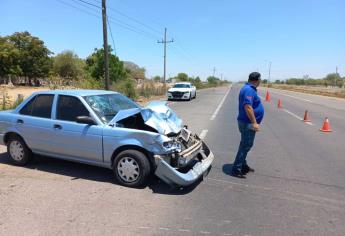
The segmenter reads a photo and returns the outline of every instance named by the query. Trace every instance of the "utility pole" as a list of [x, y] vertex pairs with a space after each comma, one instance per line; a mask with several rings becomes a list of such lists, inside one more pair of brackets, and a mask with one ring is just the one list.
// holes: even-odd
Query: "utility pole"
[[167, 34], [167, 28], [165, 28], [164, 38], [165, 39], [161, 41], [157, 41], [157, 43], [163, 43], [164, 45], [164, 70], [163, 81], [161, 82], [165, 83], [166, 81], [166, 47], [167, 43], [171, 43], [175, 41], [173, 39], [168, 41], [167, 40], [166, 38]]
[[103, 29], [103, 33], [104, 59], [104, 70], [105, 86], [105, 90], [109, 90], [109, 60], [108, 49], [107, 30], [107, 24], [106, 5], [106, 0], [102, 0], [102, 13]]
[[215, 77], [216, 68], [214, 66], [213, 71], [213, 77]]
[[268, 81], [270, 81], [271, 70], [271, 66], [272, 62], [270, 60], [269, 65], [269, 70], [268, 77]]

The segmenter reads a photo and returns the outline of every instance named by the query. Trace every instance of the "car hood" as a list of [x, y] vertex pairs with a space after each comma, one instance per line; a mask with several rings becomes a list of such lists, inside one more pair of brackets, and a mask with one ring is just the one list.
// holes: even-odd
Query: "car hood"
[[122, 120], [140, 113], [146, 125], [151, 127], [161, 134], [167, 135], [172, 134], [176, 134], [180, 132], [182, 128], [182, 121], [176, 114], [176, 113], [167, 106], [167, 102], [163, 101], [155, 101], [150, 103], [144, 108], [136, 108], [124, 110], [119, 111], [114, 118], [110, 121], [109, 125], [113, 125]]
[[190, 88], [171, 88], [167, 91], [172, 92], [188, 92], [192, 89]]

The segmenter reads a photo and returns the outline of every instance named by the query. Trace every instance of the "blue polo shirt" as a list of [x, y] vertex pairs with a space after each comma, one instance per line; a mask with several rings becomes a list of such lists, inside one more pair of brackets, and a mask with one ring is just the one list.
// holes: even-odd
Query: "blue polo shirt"
[[238, 121], [240, 121], [246, 123], [251, 123], [251, 122], [246, 113], [245, 108], [244, 106], [247, 104], [252, 106], [257, 123], [260, 124], [264, 116], [264, 108], [261, 102], [260, 98], [257, 94], [257, 90], [256, 87], [249, 83], [247, 83], [241, 88], [239, 96], [239, 108]]

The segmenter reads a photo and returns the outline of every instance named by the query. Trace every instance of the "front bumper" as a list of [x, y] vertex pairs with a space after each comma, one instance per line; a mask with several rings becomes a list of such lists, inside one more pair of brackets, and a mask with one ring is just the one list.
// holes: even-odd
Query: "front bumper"
[[208, 174], [208, 171], [214, 159], [214, 155], [211, 151], [202, 140], [202, 145], [198, 152], [200, 156], [200, 160], [197, 162], [189, 169], [187, 173], [182, 172], [168, 164], [161, 156], [157, 155], [154, 156], [157, 164], [157, 167], [154, 174], [168, 184], [173, 185], [183, 186], [187, 186], [192, 184], [202, 177]]
[[168, 93], [167, 95], [168, 99], [184, 100], [186, 100], [190, 99], [190, 93], [186, 92], [188, 93], [178, 93], [180, 94]]

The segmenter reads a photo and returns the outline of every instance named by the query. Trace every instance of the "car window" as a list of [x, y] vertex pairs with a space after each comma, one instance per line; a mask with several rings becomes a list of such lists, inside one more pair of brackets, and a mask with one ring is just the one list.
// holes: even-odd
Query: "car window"
[[137, 108], [140, 106], [128, 98], [120, 94], [105, 94], [103, 95], [99, 95], [85, 96], [84, 98], [85, 100], [92, 109], [102, 121], [103, 123], [107, 123], [112, 120], [115, 115], [121, 110], [124, 110], [133, 108]]
[[50, 118], [51, 116], [52, 105], [53, 101], [54, 95], [37, 95], [37, 96], [33, 98], [21, 109], [19, 113], [24, 115], [28, 115], [33, 116], [45, 118]]
[[188, 84], [176, 84], [175, 83], [174, 88], [189, 88], [192, 87]]
[[59, 95], [57, 106], [57, 112], [56, 116], [58, 120], [75, 121], [78, 116], [90, 116], [90, 114], [86, 107], [84, 105], [78, 98], [71, 96]]
[[19, 112], [20, 114], [25, 115], [30, 115], [32, 114], [32, 110], [34, 102], [37, 96], [33, 97]]

